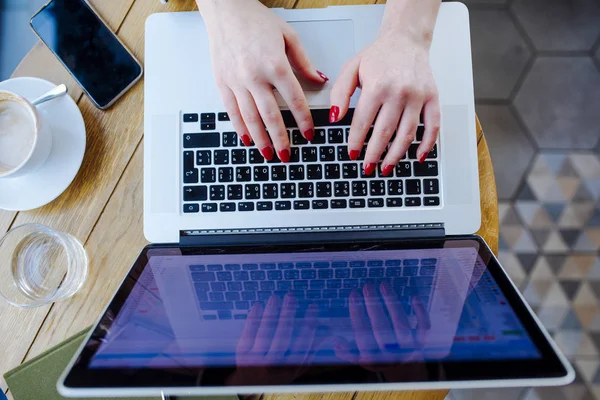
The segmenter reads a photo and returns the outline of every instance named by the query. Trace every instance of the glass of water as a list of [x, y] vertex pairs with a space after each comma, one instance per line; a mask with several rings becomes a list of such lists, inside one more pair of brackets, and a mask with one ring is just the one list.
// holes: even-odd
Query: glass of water
[[31, 308], [47, 304], [70, 297], [80, 290], [86, 279], [88, 271], [88, 260], [87, 255], [80, 241], [71, 235], [56, 231], [44, 225], [38, 224], [26, 224], [9, 230], [4, 237], [0, 238], [0, 296], [16, 307]]

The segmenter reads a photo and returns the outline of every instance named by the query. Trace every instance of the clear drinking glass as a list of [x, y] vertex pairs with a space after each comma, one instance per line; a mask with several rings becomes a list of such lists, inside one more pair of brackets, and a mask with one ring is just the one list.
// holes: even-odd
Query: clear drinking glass
[[88, 260], [86, 252], [79, 240], [69, 234], [56, 231], [42, 224], [26, 224], [9, 230], [4, 237], [0, 238], [0, 296], [16, 307], [31, 308], [47, 304], [70, 297], [80, 290], [86, 279], [88, 271]]

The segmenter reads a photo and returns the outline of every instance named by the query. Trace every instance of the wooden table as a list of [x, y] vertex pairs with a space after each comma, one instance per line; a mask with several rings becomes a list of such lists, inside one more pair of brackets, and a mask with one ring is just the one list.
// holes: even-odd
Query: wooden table
[[[0, 236], [12, 227], [31, 222], [43, 223], [58, 230], [71, 233], [84, 243], [90, 258], [89, 277], [81, 292], [69, 300], [29, 310], [15, 308], [0, 300], [0, 375], [40, 353], [93, 323], [101, 313], [142, 247], [147, 243], [143, 235], [142, 145], [143, 135], [143, 82], [139, 83], [108, 111], [98, 110], [54, 57], [42, 44], [38, 43], [18, 66], [13, 76], [37, 76], [54, 82], [67, 84], [70, 94], [80, 107], [87, 127], [87, 147], [83, 165], [73, 183], [65, 193], [49, 205], [33, 211], [20, 213], [0, 211]], [[161, 5], [158, 0], [88, 0], [139, 59], [144, 60], [144, 24], [146, 17], [155, 12], [192, 10], [196, 8], [193, 0], [172, 0], [168, 6]], [[498, 214], [496, 188], [490, 156], [482, 130], [478, 122], [478, 144], [482, 215], [482, 229], [479, 233], [496, 253], [498, 240]], [[276, 396], [287, 399], [295, 398], [343, 400], [358, 399], [444, 399], [446, 391], [428, 392], [350, 393]], [[269, 7], [308, 8], [346, 4], [384, 3], [383, 0], [263, 0]], [[0, 376], [0, 386], [7, 387]], [[263, 397], [274, 399], [274, 394]]]

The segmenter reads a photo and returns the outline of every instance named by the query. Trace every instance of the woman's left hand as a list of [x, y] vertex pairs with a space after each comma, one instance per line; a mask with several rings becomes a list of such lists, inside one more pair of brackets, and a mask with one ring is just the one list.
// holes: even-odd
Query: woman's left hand
[[417, 157], [422, 163], [438, 138], [440, 123], [440, 110], [437, 87], [431, 69], [429, 59], [430, 38], [416, 35], [397, 29], [382, 29], [378, 38], [370, 45], [345, 64], [332, 90], [330, 119], [332, 122], [340, 120], [347, 112], [351, 98], [357, 87], [361, 87], [362, 91], [355, 110], [348, 141], [349, 158], [356, 160], [360, 155], [369, 129], [374, 124], [373, 134], [368, 144], [363, 166], [366, 175], [373, 174], [394, 133], [395, 137], [382, 163], [381, 169], [384, 176], [390, 175], [396, 165], [405, 154], [415, 138], [421, 112], [423, 112], [425, 132], [417, 151]]

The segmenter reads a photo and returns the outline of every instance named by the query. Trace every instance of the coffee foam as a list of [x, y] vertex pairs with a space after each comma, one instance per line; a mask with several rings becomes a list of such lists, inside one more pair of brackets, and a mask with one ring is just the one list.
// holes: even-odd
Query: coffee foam
[[4, 94], [0, 94], [0, 175], [5, 174], [20, 166], [26, 160], [30, 153], [35, 142], [36, 126], [36, 122], [29, 108], [23, 102], [12, 96]]

